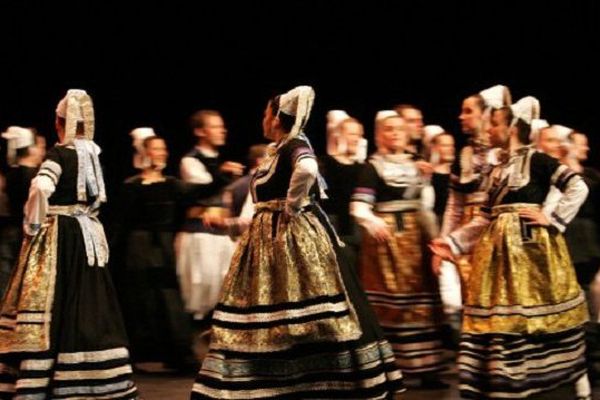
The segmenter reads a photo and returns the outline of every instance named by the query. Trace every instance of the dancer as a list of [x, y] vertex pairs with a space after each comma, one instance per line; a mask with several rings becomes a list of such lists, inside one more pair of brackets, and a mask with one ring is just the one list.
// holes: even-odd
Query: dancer
[[[580, 176], [554, 159], [527, 146], [532, 118], [539, 118], [539, 102], [528, 96], [512, 106], [493, 111], [490, 132], [491, 145], [502, 148], [501, 164], [493, 169], [488, 186], [490, 214], [483, 210], [468, 224], [443, 239], [438, 239], [431, 245], [434, 252], [447, 259], [454, 259], [453, 254], [469, 253], [473, 249], [473, 268], [466, 294], [459, 360], [461, 394], [467, 398], [527, 398], [533, 394], [546, 392], [575, 380], [578, 398], [592, 399], [585, 366], [583, 325], [587, 319], [585, 297], [579, 285], [562, 234], [566, 225], [575, 215], [589, 192]], [[540, 210], [552, 184], [564, 193], [550, 217]]]
[[191, 399], [215, 398], [228, 399], [284, 398], [315, 398], [392, 399], [395, 393], [402, 391], [401, 375], [394, 365], [393, 353], [381, 332], [353, 271], [339, 256], [337, 239], [315, 199], [324, 188], [322, 184], [315, 185], [315, 180], [320, 181], [315, 156], [306, 136], [302, 131], [308, 119], [314, 98], [313, 88], [301, 86], [269, 101], [264, 113], [263, 128], [266, 137], [274, 142], [267, 157], [252, 179], [252, 194], [257, 203], [255, 215], [249, 230], [243, 235], [226, 278], [220, 302], [215, 309], [212, 342], [193, 389]]
[[327, 116], [342, 112], [342, 120], [337, 122], [332, 120], [332, 127], [328, 122], [328, 131], [334, 130], [333, 134], [328, 134], [328, 142], [334, 141], [327, 146], [331, 153], [319, 158], [321, 171], [328, 184], [327, 199], [323, 203], [323, 207], [340, 238], [346, 244], [342, 249], [352, 266], [356, 266], [360, 244], [360, 232], [355, 220], [350, 214], [349, 206], [352, 194], [360, 172], [364, 165], [368, 144], [364, 136], [363, 125], [357, 120], [349, 116], [344, 112], [339, 110], [331, 110]]
[[2, 135], [7, 141], [7, 160], [11, 166], [6, 175], [6, 192], [8, 196], [10, 217], [6, 221], [6, 225], [2, 228], [2, 242], [0, 246], [0, 299], [2, 295], [18, 256], [23, 237], [22, 227], [23, 223], [23, 208], [27, 199], [31, 182], [37, 173], [45, 155], [45, 146], [37, 146], [37, 136], [32, 129], [15, 126], [11, 126]]
[[397, 365], [405, 375], [420, 378], [422, 388], [437, 388], [448, 387], [439, 378], [439, 374], [445, 367], [441, 327], [443, 317], [437, 279], [431, 271], [426, 244], [438, 233], [433, 212], [433, 189], [419, 170], [412, 154], [405, 151], [410, 139], [402, 118], [394, 112], [381, 111], [376, 119], [376, 134], [377, 152], [371, 156], [360, 176], [350, 204], [352, 214], [364, 229], [359, 270], [364, 288], [388, 339], [393, 346]]
[[94, 112], [90, 96], [84, 90], [70, 90], [57, 106], [55, 122], [59, 143], [50, 150], [36, 177], [32, 181], [28, 200], [25, 209], [25, 238], [18, 263], [0, 307], [0, 397], [5, 399], [20, 398], [87, 398], [101, 396], [112, 399], [137, 399], [137, 390], [132, 381], [126, 335], [111, 277], [106, 264], [108, 260], [108, 249], [103, 228], [97, 217], [99, 207], [106, 199], [104, 182], [98, 156], [101, 150], [94, 142]]
[[[199, 199], [186, 210], [186, 218], [176, 240], [177, 270], [184, 303], [187, 311], [193, 314], [196, 326], [201, 329], [207, 328], [210, 322], [210, 314], [218, 301], [225, 275], [235, 248], [235, 243], [230, 236], [230, 228], [224, 221], [230, 217], [229, 206], [224, 200], [222, 193], [210, 196]], [[227, 131], [222, 117], [216, 110], [200, 110], [193, 114], [190, 120], [192, 130], [197, 139], [197, 146], [182, 158], [180, 165], [181, 178], [185, 183], [206, 184], [219, 180], [230, 182], [233, 177], [240, 177], [243, 172], [243, 165], [221, 159], [218, 149], [225, 144]]]
[[153, 128], [137, 128], [132, 131], [135, 149], [134, 166], [140, 170], [139, 174], [127, 179], [123, 186], [120, 202], [115, 241], [117, 262], [113, 270], [131, 344], [131, 356], [134, 363], [162, 360], [166, 367], [184, 371], [194, 365], [191, 353], [191, 330], [189, 314], [185, 313], [176, 275], [174, 245], [178, 211], [198, 199], [214, 194], [222, 188], [225, 182], [217, 180], [205, 185], [184, 183], [178, 179], [162, 174], [168, 160], [168, 151], [165, 141], [154, 133]]

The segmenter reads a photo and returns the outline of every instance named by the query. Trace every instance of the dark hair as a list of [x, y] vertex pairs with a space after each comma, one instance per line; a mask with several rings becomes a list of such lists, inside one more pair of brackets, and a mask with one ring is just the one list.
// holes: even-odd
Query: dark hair
[[516, 123], [515, 126], [517, 128], [519, 141], [523, 144], [529, 144], [530, 142], [530, 138], [531, 128], [530, 124], [519, 118]]
[[28, 147], [20, 148], [16, 149], [16, 155], [18, 159], [26, 157], [29, 155], [29, 145]]
[[[530, 140], [531, 126], [525, 121], [519, 118], [514, 125], [516, 128], [519, 142], [523, 144], [529, 144]], [[497, 112], [502, 112], [506, 125], [510, 126], [514, 118], [514, 115], [511, 108], [506, 106], [492, 110], [492, 115]]]
[[510, 126], [511, 123], [514, 116], [511, 108], [507, 106], [502, 106], [504, 107], [497, 108], [492, 110], [492, 116], [498, 112], [501, 112], [504, 119], [506, 126]]
[[206, 110], [202, 109], [197, 111], [193, 113], [189, 120], [189, 123], [192, 130], [199, 129], [203, 128], [206, 123], [206, 118], [212, 116], [216, 116], [221, 117], [221, 115], [218, 111], [212, 110]]
[[280, 96], [275, 96], [277, 97], [272, 98], [269, 102], [271, 106], [272, 114], [274, 116], [278, 116], [282, 128], [284, 132], [289, 133], [294, 125], [295, 121], [295, 116], [289, 115], [282, 111], [279, 111], [279, 109]]
[[[82, 121], [78, 121], [80, 122], [77, 122], [76, 133], [76, 135], [83, 135], [85, 131], [84, 127], [84, 123]], [[57, 119], [60, 126], [64, 128], [66, 125], [66, 119], [62, 117], [58, 116], [57, 115]]]

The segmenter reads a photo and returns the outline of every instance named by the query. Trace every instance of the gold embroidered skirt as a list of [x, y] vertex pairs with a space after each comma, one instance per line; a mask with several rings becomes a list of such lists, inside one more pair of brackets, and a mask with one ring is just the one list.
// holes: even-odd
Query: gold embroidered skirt
[[527, 398], [534, 394], [548, 391], [575, 380], [585, 372], [585, 349], [583, 325], [587, 318], [585, 299], [577, 281], [562, 234], [550, 232], [546, 227], [532, 225], [519, 218], [518, 211], [523, 208], [540, 207], [532, 204], [513, 204], [493, 207], [493, 220], [474, 249], [473, 268], [470, 278], [464, 308], [463, 330], [458, 361], [460, 374], [460, 389], [463, 396], [469, 398]]
[[532, 205], [517, 205], [496, 206], [493, 210], [493, 220], [474, 250], [473, 256], [474, 262], [464, 306], [463, 332], [472, 333], [485, 333], [489, 332], [527, 334], [559, 332], [583, 325], [587, 318], [587, 311], [584, 295], [578, 283], [565, 242], [561, 234], [550, 232], [547, 228], [529, 224], [519, 218], [518, 209]]
[[1, 331], [0, 353], [44, 351], [50, 349], [50, 332], [51, 314], [54, 296], [56, 274], [57, 242], [58, 221], [57, 217], [51, 217], [48, 223], [43, 226], [38, 234], [33, 237], [25, 235], [19, 258], [11, 279], [6, 293], [0, 306], [0, 327]]
[[393, 353], [388, 343], [381, 336], [365, 340], [366, 333], [377, 329], [361, 325], [362, 317], [358, 317], [352, 298], [346, 287], [332, 240], [318, 212], [305, 211], [284, 221], [281, 211], [282, 202], [259, 203], [250, 228], [242, 237], [225, 280], [221, 299], [213, 315], [213, 330], [209, 352], [204, 361], [193, 388], [192, 398], [254, 399], [280, 396], [329, 398], [341, 396], [347, 398], [392, 398], [393, 394], [402, 390], [401, 375], [394, 365]]

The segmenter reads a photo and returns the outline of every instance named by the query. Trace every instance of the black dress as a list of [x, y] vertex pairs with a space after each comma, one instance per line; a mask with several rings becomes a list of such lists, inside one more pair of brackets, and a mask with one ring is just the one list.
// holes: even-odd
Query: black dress
[[187, 205], [193, 203], [196, 199], [214, 194], [220, 187], [220, 183], [205, 185], [187, 184], [173, 177], [167, 176], [163, 181], [146, 184], [140, 176], [135, 176], [125, 181], [119, 209], [117, 236], [114, 241], [117, 251], [117, 262], [113, 271], [122, 305], [127, 329], [131, 343], [132, 360], [137, 361], [162, 360], [174, 367], [185, 367], [190, 355], [191, 341], [190, 316], [184, 310], [175, 269], [174, 240], [179, 212]]
[[335, 216], [335, 220], [334, 225], [338, 234], [342, 237], [351, 236], [356, 234], [357, 230], [356, 224], [353, 217], [350, 216], [349, 209], [350, 200], [360, 172], [364, 164], [356, 162], [349, 164], [342, 164], [329, 154], [321, 158], [322, 173], [328, 185], [327, 193], [329, 198], [323, 201], [323, 208], [329, 216]]
[[[48, 199], [49, 211], [48, 216], [35, 235], [25, 237], [20, 257], [1, 305], [0, 334], [0, 398], [11, 399], [18, 395], [30, 395], [22, 398], [59, 399], [88, 398], [137, 399], [137, 389], [132, 381], [126, 335], [116, 294], [108, 268], [96, 264], [90, 265], [82, 226], [97, 223], [95, 216], [82, 212], [95, 200], [89, 196], [86, 204], [78, 203], [77, 194], [78, 159], [76, 151], [72, 147], [56, 146], [50, 150], [36, 177], [53, 183], [55, 190]], [[75, 215], [74, 208], [82, 211]]]
[[431, 183], [434, 189], [435, 193], [435, 198], [434, 211], [438, 220], [438, 224], [441, 225], [448, 198], [450, 186], [450, 181], [451, 175], [449, 174], [433, 173]]
[[323, 207], [334, 227], [341, 239], [346, 245], [342, 250], [350, 262], [352, 266], [356, 266], [360, 244], [360, 231], [354, 219], [350, 214], [349, 210], [350, 200], [360, 172], [365, 164], [356, 162], [349, 164], [342, 164], [329, 154], [321, 158], [320, 166], [322, 174], [326, 181], [328, 186], [327, 194], [329, 199], [323, 200]]

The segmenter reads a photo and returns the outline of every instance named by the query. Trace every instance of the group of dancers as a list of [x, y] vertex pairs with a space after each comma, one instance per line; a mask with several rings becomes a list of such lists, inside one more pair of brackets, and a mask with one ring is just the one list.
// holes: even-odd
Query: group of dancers
[[582, 166], [589, 150], [585, 134], [541, 119], [539, 100], [529, 95], [514, 103], [507, 87], [498, 85], [464, 98], [459, 119], [468, 144], [455, 156], [453, 135], [437, 125], [424, 126], [421, 110], [406, 104], [377, 113], [374, 126], [375, 152], [368, 157], [362, 122], [337, 109], [328, 114], [327, 155], [318, 158], [305, 130], [316, 95], [310, 86], [300, 86], [267, 101], [261, 126], [269, 145], [252, 147], [251, 172], [243, 177], [243, 165], [221, 159], [217, 149], [225, 143], [226, 130], [220, 113], [203, 109], [190, 118], [198, 144], [181, 161], [181, 179], [162, 174], [169, 154], [165, 141], [150, 128], [134, 129], [135, 164], [139, 174], [125, 181], [108, 241], [97, 213], [107, 199], [98, 146], [94, 142], [94, 111], [91, 97], [83, 90], [69, 90], [56, 109], [57, 144], [46, 153], [34, 151], [36, 132], [14, 126], [5, 133], [15, 166], [6, 177], [20, 173], [8, 197], [24, 211], [6, 220], [20, 231], [7, 236], [23, 238], [0, 305], [0, 399], [139, 399], [131, 363], [156, 356], [175, 365], [184, 361], [190, 347], [191, 319], [208, 324], [211, 341], [191, 390], [190, 399], [326, 398], [399, 399], [408, 381], [417, 380], [423, 388], [446, 388], [440, 377], [449, 364], [445, 326], [450, 322], [459, 332], [457, 359], [460, 395], [466, 398], [529, 398], [572, 384], [578, 399], [591, 399], [585, 329], [591, 315], [597, 320], [594, 286], [600, 256], [598, 213], [594, 208], [600, 174]]

